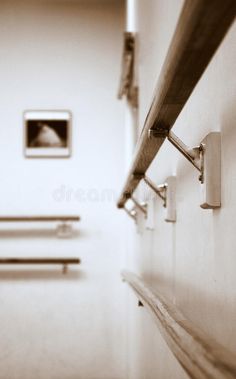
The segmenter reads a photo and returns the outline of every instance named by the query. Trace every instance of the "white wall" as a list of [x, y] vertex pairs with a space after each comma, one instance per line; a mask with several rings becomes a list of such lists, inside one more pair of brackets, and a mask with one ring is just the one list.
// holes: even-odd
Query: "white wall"
[[[236, 302], [235, 249], [236, 241], [235, 237], [236, 185], [236, 171], [235, 167], [236, 153], [234, 141], [236, 137], [235, 125], [235, 65], [236, 53], [235, 38], [236, 30], [233, 24], [224, 40], [177, 121], [173, 130], [188, 146], [196, 146], [211, 131], [222, 131], [222, 207], [217, 210], [204, 210], [199, 207], [200, 198], [199, 194], [198, 173], [168, 142], [165, 143], [149, 169], [148, 174], [157, 184], [163, 183], [168, 175], [177, 174], [177, 224], [167, 224], [164, 220], [164, 213], [160, 199], [155, 199], [155, 231], [143, 229], [141, 233], [136, 235], [136, 248], [129, 255], [129, 268], [143, 277], [150, 285], [176, 304], [191, 321], [230, 350], [236, 353], [236, 326], [235, 322]], [[182, 0], [138, 0], [137, 5], [137, 12], [139, 39], [139, 57], [140, 113], [139, 128], [141, 130], [152, 99], [153, 92], [183, 4]], [[166, 378], [183, 379], [186, 375], [170, 352], [149, 315], [144, 308], [138, 308], [136, 298], [129, 290], [130, 352], [129, 378], [142, 379]], [[141, 200], [144, 188], [140, 188], [138, 192]]]
[[[11, 1], [0, 3], [0, 100], [1, 128], [0, 170], [1, 190], [0, 203], [1, 215], [34, 214], [79, 214], [82, 218], [78, 231], [71, 240], [57, 240], [49, 226], [13, 225], [1, 225], [0, 238], [1, 256], [79, 256], [83, 260], [80, 270], [73, 269], [64, 278], [58, 269], [27, 271], [26, 267], [0, 271], [0, 318], [1, 330], [0, 379], [44, 379], [48, 378], [63, 379], [126, 379], [125, 318], [124, 287], [120, 280], [119, 272], [123, 262], [123, 251], [122, 232], [127, 218], [115, 209], [116, 192], [122, 185], [121, 175], [124, 167], [123, 154], [124, 119], [122, 104], [116, 101], [124, 25], [123, 1], [107, 2], [30, 1], [26, 2]], [[23, 155], [23, 129], [22, 114], [25, 109], [69, 109], [73, 115], [73, 136], [72, 157], [68, 159], [25, 159]], [[62, 192], [64, 189], [72, 195], [66, 199]], [[113, 198], [105, 197], [108, 189], [113, 194]]]

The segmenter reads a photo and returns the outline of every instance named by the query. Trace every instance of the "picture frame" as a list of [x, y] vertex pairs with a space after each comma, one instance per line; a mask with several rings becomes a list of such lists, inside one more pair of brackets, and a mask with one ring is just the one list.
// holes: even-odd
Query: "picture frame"
[[71, 133], [72, 115], [70, 111], [66, 110], [28, 110], [23, 113], [24, 125], [24, 155], [28, 158], [67, 158], [71, 156]]

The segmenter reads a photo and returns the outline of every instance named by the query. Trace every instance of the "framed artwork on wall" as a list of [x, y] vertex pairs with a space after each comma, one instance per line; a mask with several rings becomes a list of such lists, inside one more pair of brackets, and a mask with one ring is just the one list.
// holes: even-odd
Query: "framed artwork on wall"
[[51, 111], [45, 110], [30, 110], [24, 112], [24, 153], [26, 157], [43, 158], [63, 158], [71, 156], [71, 128], [72, 116], [70, 111], [62, 110]]

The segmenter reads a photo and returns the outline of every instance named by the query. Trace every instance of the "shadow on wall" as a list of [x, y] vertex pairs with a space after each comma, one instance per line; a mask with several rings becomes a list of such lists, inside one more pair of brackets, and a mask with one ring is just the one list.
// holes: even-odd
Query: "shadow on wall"
[[51, 281], [49, 280], [56, 281], [73, 281], [82, 280], [86, 279], [86, 274], [82, 271], [77, 269], [77, 270], [68, 267], [68, 272], [65, 274], [62, 273], [62, 269], [58, 267], [57, 269], [30, 269], [32, 268], [26, 269], [20, 269], [22, 268], [16, 269], [0, 269], [0, 282], [3, 281], [33, 281], [31, 280], [40, 281], [46, 281], [44, 280]]
[[[29, 238], [47, 238], [49, 239], [57, 237], [57, 233], [56, 229], [27, 229], [19, 228], [21, 229], [16, 228], [18, 229], [8, 229], [0, 230], [0, 239], [18, 238], [22, 239]], [[67, 237], [63, 237], [65, 238], [72, 239], [80, 238], [85, 236], [85, 233], [79, 230], [72, 229], [72, 231], [71, 236]]]

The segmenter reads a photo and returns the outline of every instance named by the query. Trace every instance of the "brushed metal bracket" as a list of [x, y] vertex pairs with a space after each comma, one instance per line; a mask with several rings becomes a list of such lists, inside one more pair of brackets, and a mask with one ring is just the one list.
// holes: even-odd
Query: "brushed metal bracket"
[[134, 209], [130, 210], [126, 208], [126, 206], [123, 207], [123, 208], [128, 215], [133, 219], [136, 221], [136, 215], [137, 213]]
[[220, 132], [210, 132], [202, 141], [199, 146], [192, 148], [187, 146], [171, 131], [160, 129], [149, 129], [149, 135], [158, 138], [162, 138], [166, 137], [178, 150], [200, 173], [199, 178], [201, 185], [201, 201], [200, 206], [204, 209], [213, 209], [221, 207], [221, 136]]
[[193, 148], [191, 148], [184, 144], [171, 130], [167, 129], [149, 129], [149, 137], [160, 138], [167, 138], [188, 161], [200, 172], [199, 179], [199, 180], [202, 184], [204, 180], [204, 172], [203, 161], [204, 147], [201, 143], [200, 145]]
[[166, 207], [166, 198], [167, 184], [165, 183], [157, 186], [152, 180], [145, 175], [143, 178], [143, 179], [148, 186], [163, 200], [163, 206]]
[[169, 131], [167, 138], [188, 161], [200, 172], [199, 179], [199, 180], [202, 184], [204, 180], [204, 164], [203, 166], [204, 161], [203, 157], [204, 151], [204, 146], [205, 145], [201, 144], [198, 146], [191, 148], [186, 145], [171, 131]]
[[140, 203], [132, 196], [131, 195], [131, 200], [132, 200], [136, 208], [138, 208], [142, 213], [143, 211], [144, 216], [147, 217], [147, 204], [145, 203]]
[[184, 144], [174, 133], [170, 131], [167, 138], [198, 170], [200, 172], [199, 179], [201, 186], [201, 200], [200, 207], [204, 209], [213, 209], [221, 207], [221, 136], [220, 132], [211, 132], [201, 141], [200, 145], [191, 149]]
[[[150, 179], [146, 177], [144, 179], [146, 184], [164, 201], [163, 205], [165, 209], [165, 221], [170, 222], [176, 222], [176, 177], [174, 176], [168, 176], [170, 177], [166, 178], [165, 183], [157, 186]], [[148, 228], [152, 230], [154, 222], [150, 219], [153, 217], [152, 214], [151, 209], [153, 208], [149, 208], [150, 217], [148, 217], [149, 221], [149, 225]]]

